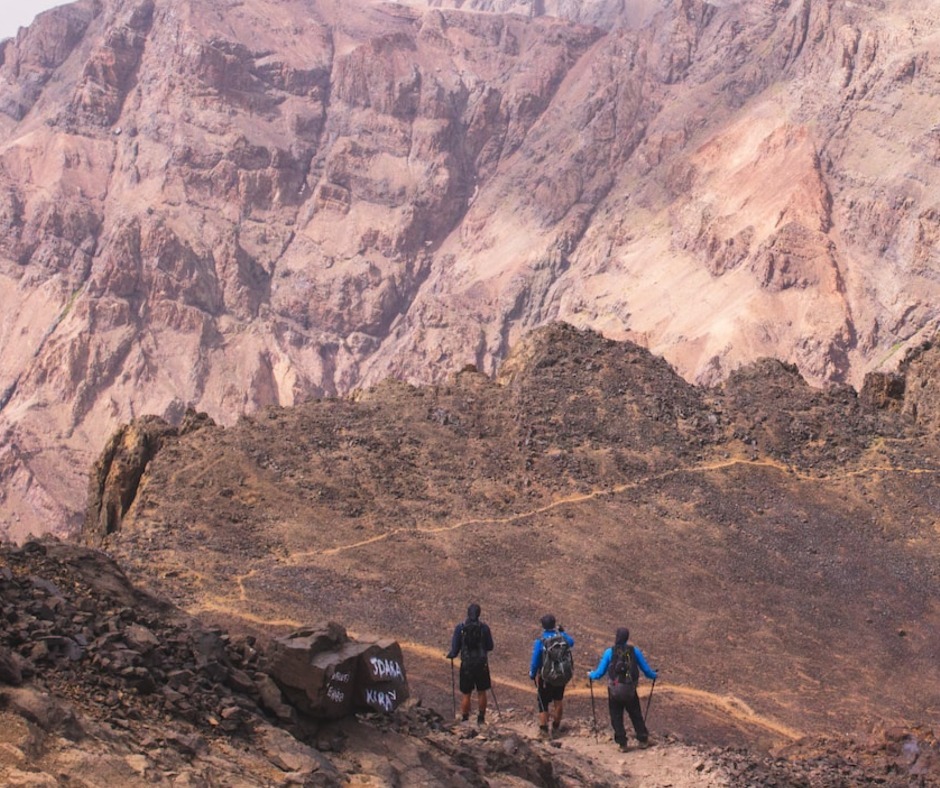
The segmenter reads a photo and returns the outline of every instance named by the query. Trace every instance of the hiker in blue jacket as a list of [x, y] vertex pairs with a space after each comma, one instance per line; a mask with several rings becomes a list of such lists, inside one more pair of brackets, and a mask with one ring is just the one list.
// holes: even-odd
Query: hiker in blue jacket
[[606, 649], [594, 671], [589, 672], [588, 677], [592, 682], [607, 675], [609, 711], [611, 723], [614, 733], [614, 740], [622, 750], [627, 750], [627, 739], [624, 722], [624, 710], [629, 715], [640, 747], [649, 747], [649, 734], [644, 720], [637, 691], [640, 670], [648, 678], [653, 680], [657, 679], [657, 674], [648, 664], [639, 648], [629, 643], [629, 629], [624, 627], [616, 629], [614, 646]]
[[539, 715], [539, 727], [541, 735], [548, 736], [549, 709], [552, 704], [552, 732], [560, 729], [563, 712], [563, 699], [566, 680], [562, 683], [549, 683], [543, 679], [543, 665], [546, 655], [545, 644], [554, 637], [561, 636], [568, 646], [567, 652], [568, 670], [573, 670], [570, 650], [574, 645], [574, 639], [564, 631], [563, 627], [556, 627], [556, 620], [553, 614], [545, 614], [540, 621], [543, 631], [542, 635], [534, 641], [529, 673], [530, 679], [536, 683]]

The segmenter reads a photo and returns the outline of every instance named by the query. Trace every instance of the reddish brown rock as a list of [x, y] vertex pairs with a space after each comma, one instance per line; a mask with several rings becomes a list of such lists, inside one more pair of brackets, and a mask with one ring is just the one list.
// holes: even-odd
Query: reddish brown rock
[[315, 717], [325, 719], [340, 719], [358, 708], [390, 713], [397, 709], [409, 696], [401, 649], [395, 641], [384, 640], [373, 643], [350, 641], [342, 627], [332, 622], [325, 627], [299, 630], [273, 641], [270, 651], [270, 673], [294, 706]]
[[349, 392], [393, 376], [416, 382], [438, 382], [469, 363], [491, 375], [526, 330], [559, 319], [637, 341], [668, 358], [686, 380], [717, 384], [739, 366], [767, 356], [795, 364], [811, 383], [860, 383], [868, 371], [891, 372], [904, 347], [930, 337], [937, 323], [935, 166], [940, 158], [930, 105], [938, 23], [928, 9], [900, 0], [883, 4], [644, 2], [423, 2], [400, 3], [246, 0], [233, 9], [215, 0], [84, 0], [46, 13], [0, 50], [0, 532], [20, 541], [34, 531], [76, 532], [86, 493], [84, 467], [119, 424], [153, 413], [175, 426], [189, 407], [228, 425], [260, 408]]

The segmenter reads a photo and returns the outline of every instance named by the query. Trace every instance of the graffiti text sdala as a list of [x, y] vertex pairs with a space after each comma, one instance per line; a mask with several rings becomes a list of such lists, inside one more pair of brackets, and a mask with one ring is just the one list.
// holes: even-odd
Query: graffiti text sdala
[[374, 656], [370, 661], [373, 673], [377, 678], [386, 679], [395, 679], [404, 680], [404, 673], [401, 665], [397, 660], [383, 659]]

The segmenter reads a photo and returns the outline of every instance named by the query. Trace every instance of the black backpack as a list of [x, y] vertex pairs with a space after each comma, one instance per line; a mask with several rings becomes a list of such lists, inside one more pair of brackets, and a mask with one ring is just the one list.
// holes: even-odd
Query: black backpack
[[470, 667], [477, 667], [487, 663], [486, 652], [483, 641], [483, 629], [480, 620], [470, 620], [464, 623], [461, 636], [461, 664]]
[[612, 649], [612, 654], [608, 672], [608, 686], [609, 692], [616, 700], [625, 701], [636, 692], [639, 679], [639, 669], [633, 645], [615, 645]]
[[543, 658], [540, 673], [543, 683], [550, 686], [564, 686], [572, 679], [574, 667], [573, 656], [569, 644], [562, 633], [557, 633], [544, 639], [543, 646]]

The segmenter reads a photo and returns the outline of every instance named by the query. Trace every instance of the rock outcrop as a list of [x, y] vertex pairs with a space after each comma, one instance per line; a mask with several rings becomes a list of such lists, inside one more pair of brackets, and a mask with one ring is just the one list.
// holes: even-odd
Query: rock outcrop
[[149, 463], [169, 437], [177, 437], [198, 428], [215, 424], [206, 415], [188, 411], [179, 427], [173, 427], [160, 417], [144, 417], [131, 424], [120, 427], [111, 437], [93, 466], [90, 476], [86, 513], [82, 533], [88, 543], [98, 543], [111, 533], [119, 529], [123, 516], [134, 502], [141, 479]]
[[[3, 550], [0, 559], [0, 597], [4, 620], [0, 630], [0, 704], [5, 721], [28, 722], [33, 732], [29, 743], [9, 736], [0, 773], [9, 785], [26, 779], [29, 772], [40, 785], [66, 774], [92, 785], [116, 784], [135, 785], [180, 774], [229, 782], [246, 772], [251, 784], [264, 784], [264, 773], [276, 763], [299, 779], [338, 781], [336, 770], [316, 749], [285, 732], [284, 725], [303, 738], [296, 710], [288, 720], [277, 720], [267, 702], [271, 680], [263, 670], [263, 655], [252, 638], [233, 638], [216, 628], [205, 627], [166, 603], [136, 589], [118, 567], [102, 553], [54, 541], [29, 542], [20, 550]], [[252, 747], [237, 747], [239, 740], [254, 741]]]
[[272, 676], [293, 704], [311, 716], [326, 719], [342, 718], [357, 710], [370, 710], [389, 713], [396, 710], [408, 699], [409, 694], [401, 648], [395, 641], [361, 642], [350, 639], [342, 626], [332, 622], [325, 627], [302, 629], [273, 640], [270, 651], [270, 668]]
[[867, 371], [892, 371], [895, 345], [916, 345], [936, 330], [937, 146], [928, 101], [935, 81], [937, 16], [907, 0], [881, 4], [648, 2], [420, 2], [247, 0], [232, 8], [216, 0], [84, 0], [45, 14], [0, 49], [0, 527], [16, 540], [38, 530], [77, 531], [85, 492], [83, 467], [119, 424], [152, 413], [176, 425], [189, 407], [228, 425], [245, 412], [353, 391], [392, 376], [415, 382], [436, 382], [468, 364], [493, 375], [512, 344], [530, 328], [557, 319], [636, 341], [665, 356], [689, 381], [718, 383], [743, 364], [764, 356], [795, 364], [811, 383], [860, 382]]

